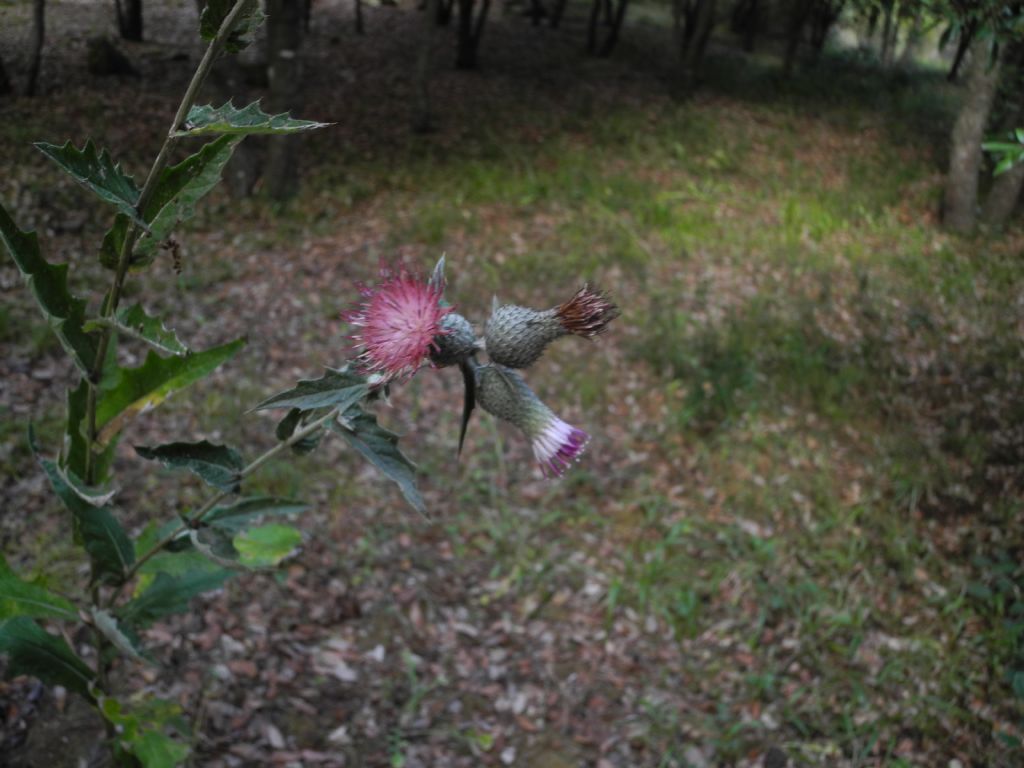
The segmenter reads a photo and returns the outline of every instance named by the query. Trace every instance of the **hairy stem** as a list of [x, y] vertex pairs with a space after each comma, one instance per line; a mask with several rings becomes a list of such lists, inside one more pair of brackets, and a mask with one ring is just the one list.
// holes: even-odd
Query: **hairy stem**
[[[152, 548], [139, 557], [125, 573], [124, 583], [128, 582], [139, 570], [143, 565], [181, 534], [203, 520], [205, 516], [232, 493], [228, 491], [218, 493], [211, 497], [192, 515], [186, 519], [172, 531], [155, 543]], [[331, 419], [338, 415], [338, 410], [334, 407], [330, 411], [294, 433], [287, 439], [276, 444], [251, 462], [239, 472], [239, 480], [251, 475], [282, 451], [306, 438], [320, 429]], [[114, 602], [120, 593], [119, 588], [111, 598], [110, 603]]]
[[[217, 56], [221, 52], [241, 13], [251, 4], [253, 0], [237, 0], [221, 24], [215, 37], [210, 43], [190, 82], [175, 114], [173, 122], [155, 160], [150, 168], [135, 208], [141, 218], [155, 191], [160, 175], [167, 165], [172, 147], [178, 138], [174, 135], [186, 118]], [[85, 474], [87, 484], [96, 482], [93, 449], [97, 434], [96, 421], [97, 392], [112, 334], [111, 327], [104, 327], [101, 334], [93, 369], [87, 380], [88, 390], [86, 408], [87, 444]], [[130, 264], [133, 248], [141, 233], [141, 228], [134, 222], [127, 231], [120, 253], [114, 279], [102, 307], [101, 315], [106, 318], [114, 314], [120, 300]]]

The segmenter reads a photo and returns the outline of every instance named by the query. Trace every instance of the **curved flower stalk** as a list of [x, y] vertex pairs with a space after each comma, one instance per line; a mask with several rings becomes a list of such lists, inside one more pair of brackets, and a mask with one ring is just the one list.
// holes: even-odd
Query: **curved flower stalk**
[[488, 354], [493, 361], [510, 368], [524, 369], [530, 366], [540, 358], [548, 344], [566, 334], [592, 338], [604, 332], [610, 322], [618, 316], [619, 310], [604, 292], [584, 285], [569, 300], [558, 306], [545, 311], [540, 311], [515, 305], [496, 306], [485, 327], [485, 345]]
[[413, 275], [403, 265], [394, 270], [381, 268], [381, 282], [374, 287], [360, 286], [363, 302], [358, 308], [342, 314], [343, 319], [360, 329], [352, 338], [356, 341], [356, 364], [367, 373], [377, 373], [383, 377], [382, 383], [412, 377], [432, 351], [440, 350], [436, 339], [450, 333], [443, 320], [454, 310], [441, 302], [444, 287], [424, 282]]
[[529, 439], [534, 455], [546, 476], [561, 476], [582, 454], [591, 437], [583, 430], [572, 426], [560, 418], [538, 398], [517, 372], [496, 364], [479, 367], [477, 374], [479, 403], [486, 411], [519, 427]]

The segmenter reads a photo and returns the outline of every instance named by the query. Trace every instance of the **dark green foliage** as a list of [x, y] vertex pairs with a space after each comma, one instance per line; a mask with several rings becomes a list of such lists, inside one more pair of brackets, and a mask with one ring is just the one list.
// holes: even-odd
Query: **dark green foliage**
[[346, 369], [339, 370], [327, 369], [323, 377], [315, 380], [300, 380], [295, 388], [277, 394], [259, 403], [253, 411], [282, 408], [293, 408], [305, 411], [321, 408], [335, 407], [342, 412], [366, 397], [370, 390], [365, 378]]
[[166, 467], [185, 469], [220, 490], [228, 492], [238, 492], [240, 482], [240, 473], [244, 466], [244, 462], [240, 454], [229, 446], [217, 445], [204, 441], [196, 443], [175, 442], [151, 448], [142, 446], [135, 446], [136, 452], [144, 459], [160, 461]]
[[83, 330], [86, 305], [84, 301], [72, 295], [69, 291], [67, 281], [68, 265], [52, 265], [40, 255], [36, 234], [25, 232], [17, 228], [5, 209], [0, 205], [0, 236], [27, 283], [46, 319], [77, 366], [83, 373], [88, 373], [94, 363], [97, 348], [95, 339]]
[[368, 413], [357, 407], [351, 407], [340, 420], [330, 422], [331, 429], [342, 436], [349, 444], [388, 478], [397, 485], [408, 503], [421, 513], [425, 512], [425, 504], [416, 486], [415, 466], [401, 451], [398, 446], [398, 435], [380, 426], [375, 415]]
[[217, 108], [210, 105], [192, 107], [184, 125], [177, 135], [182, 136], [199, 136], [209, 134], [229, 134], [242, 135], [265, 134], [286, 134], [302, 132], [324, 127], [330, 124], [291, 118], [288, 113], [273, 115], [267, 114], [260, 109], [259, 101], [254, 102], [243, 108], [236, 108], [230, 101]]
[[297, 501], [272, 497], [254, 497], [241, 499], [231, 505], [215, 507], [211, 512], [204, 517], [204, 522], [211, 526], [233, 532], [239, 532], [256, 520], [267, 515], [281, 515], [286, 516], [300, 513], [308, 509], [308, 505]]
[[140, 192], [133, 179], [122, 171], [119, 165], [115, 164], [107, 151], [103, 150], [98, 153], [91, 141], [87, 142], [82, 150], [75, 148], [70, 141], [61, 146], [40, 142], [34, 145], [77, 181], [94, 192], [104, 201], [113, 205], [122, 213], [144, 227], [145, 223], [140, 217], [136, 207], [139, 200]]
[[191, 600], [202, 593], [217, 589], [233, 574], [227, 568], [207, 571], [199, 571], [191, 570], [184, 573], [172, 575], [162, 571], [157, 573], [152, 583], [136, 597], [117, 610], [117, 614], [123, 622], [137, 628], [144, 628], [163, 616], [186, 611]]
[[95, 678], [93, 671], [78, 657], [62, 638], [51, 635], [30, 618], [20, 616], [0, 623], [0, 652], [7, 656], [7, 675], [14, 676], [23, 674], [32, 675], [51, 685], [60, 685], [88, 699], [92, 699], [90, 687]]

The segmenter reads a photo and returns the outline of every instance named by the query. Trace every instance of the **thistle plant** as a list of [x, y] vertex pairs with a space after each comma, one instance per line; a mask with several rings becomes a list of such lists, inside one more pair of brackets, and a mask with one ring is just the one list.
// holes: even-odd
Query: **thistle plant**
[[[274, 567], [301, 543], [301, 531], [280, 521], [306, 509], [300, 501], [247, 494], [248, 478], [284, 453], [309, 454], [330, 434], [339, 437], [392, 482], [415, 509], [425, 511], [413, 465], [398, 447], [399, 437], [379, 424], [373, 406], [424, 365], [460, 367], [467, 387], [459, 449], [478, 396], [483, 408], [524, 430], [545, 473], [561, 475], [583, 450], [588, 435], [557, 418], [533, 393], [515, 370], [534, 363], [548, 343], [563, 335], [597, 336], [617, 312], [605, 295], [587, 288], [556, 309], [533, 313], [522, 308], [496, 308], [482, 339], [445, 299], [444, 258], [425, 282], [404, 267], [383, 271], [379, 285], [362, 288], [362, 302], [345, 315], [354, 333], [351, 361], [259, 402], [252, 411], [283, 410], [273, 447], [248, 461], [239, 449], [202, 440], [133, 447], [139, 459], [199, 477], [210, 489], [206, 502], [131, 530], [124, 524], [125, 493], [113, 490], [113, 459], [124, 430], [136, 418], [219, 367], [243, 349], [242, 339], [195, 351], [139, 304], [121, 306], [128, 279], [154, 262], [178, 223], [191, 216], [198, 201], [215, 187], [236, 145], [249, 134], [291, 134], [322, 128], [323, 123], [264, 113], [256, 103], [243, 108], [195, 104], [209, 70], [219, 55], [241, 51], [261, 19], [257, 0], [208, 0], [199, 28], [208, 45], [141, 188], [107, 151], [85, 146], [36, 144], [48, 158], [114, 209], [112, 222], [99, 247], [98, 261], [111, 272], [110, 284], [96, 297], [79, 298], [68, 288], [69, 266], [45, 260], [35, 234], [21, 230], [0, 205], [0, 238], [77, 372], [77, 383], [68, 390], [62, 441], [47, 452], [29, 426], [29, 443], [52, 490], [70, 516], [75, 541], [89, 561], [88, 578], [80, 586], [55, 588], [43, 572], [28, 580], [0, 557], [0, 647], [8, 675], [28, 674], [77, 694], [96, 707], [105, 722], [112, 755], [118, 764], [166, 767], [181, 764], [189, 755], [189, 723], [177, 703], [115, 691], [111, 672], [153, 660], [142, 633], [156, 621], [187, 609], [192, 598], [217, 589], [241, 570]], [[178, 146], [209, 136], [213, 139], [175, 166], [168, 163]], [[147, 349], [143, 364], [130, 368], [119, 363], [118, 348]], [[477, 357], [486, 351], [492, 360], [482, 365]]]

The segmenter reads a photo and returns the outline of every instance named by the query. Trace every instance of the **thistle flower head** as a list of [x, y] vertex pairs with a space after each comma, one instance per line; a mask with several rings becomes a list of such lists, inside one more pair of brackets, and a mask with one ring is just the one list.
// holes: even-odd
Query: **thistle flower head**
[[588, 338], [592, 338], [604, 332], [610, 322], [620, 315], [619, 309], [608, 297], [606, 293], [584, 284], [571, 299], [557, 307], [555, 312], [564, 329], [569, 333]]
[[343, 319], [359, 329], [352, 337], [356, 343], [357, 363], [365, 372], [381, 374], [386, 382], [413, 375], [436, 344], [435, 338], [448, 332], [442, 326], [442, 321], [453, 308], [440, 305], [443, 287], [430, 285], [415, 277], [403, 265], [394, 270], [382, 267], [380, 282], [374, 286], [360, 285], [362, 303], [356, 308], [342, 314]]
[[584, 431], [572, 426], [554, 414], [533, 392], [519, 374], [512, 370], [498, 365], [489, 365], [479, 368], [477, 398], [481, 406], [491, 414], [508, 421], [520, 428], [530, 440], [534, 455], [546, 476], [560, 476], [582, 455], [590, 436]]
[[457, 364], [465, 359], [475, 352], [477, 339], [472, 326], [464, 316], [455, 312], [451, 312], [442, 319], [440, 325], [441, 333], [434, 338], [434, 345], [430, 352], [430, 360], [437, 367], [445, 367]]
[[604, 332], [609, 322], [619, 315], [619, 310], [605, 293], [584, 284], [571, 299], [552, 309], [541, 311], [514, 305], [496, 306], [485, 327], [485, 343], [488, 354], [494, 362], [507, 367], [520, 369], [527, 368], [540, 358], [548, 344], [560, 337], [571, 334], [592, 338]]

